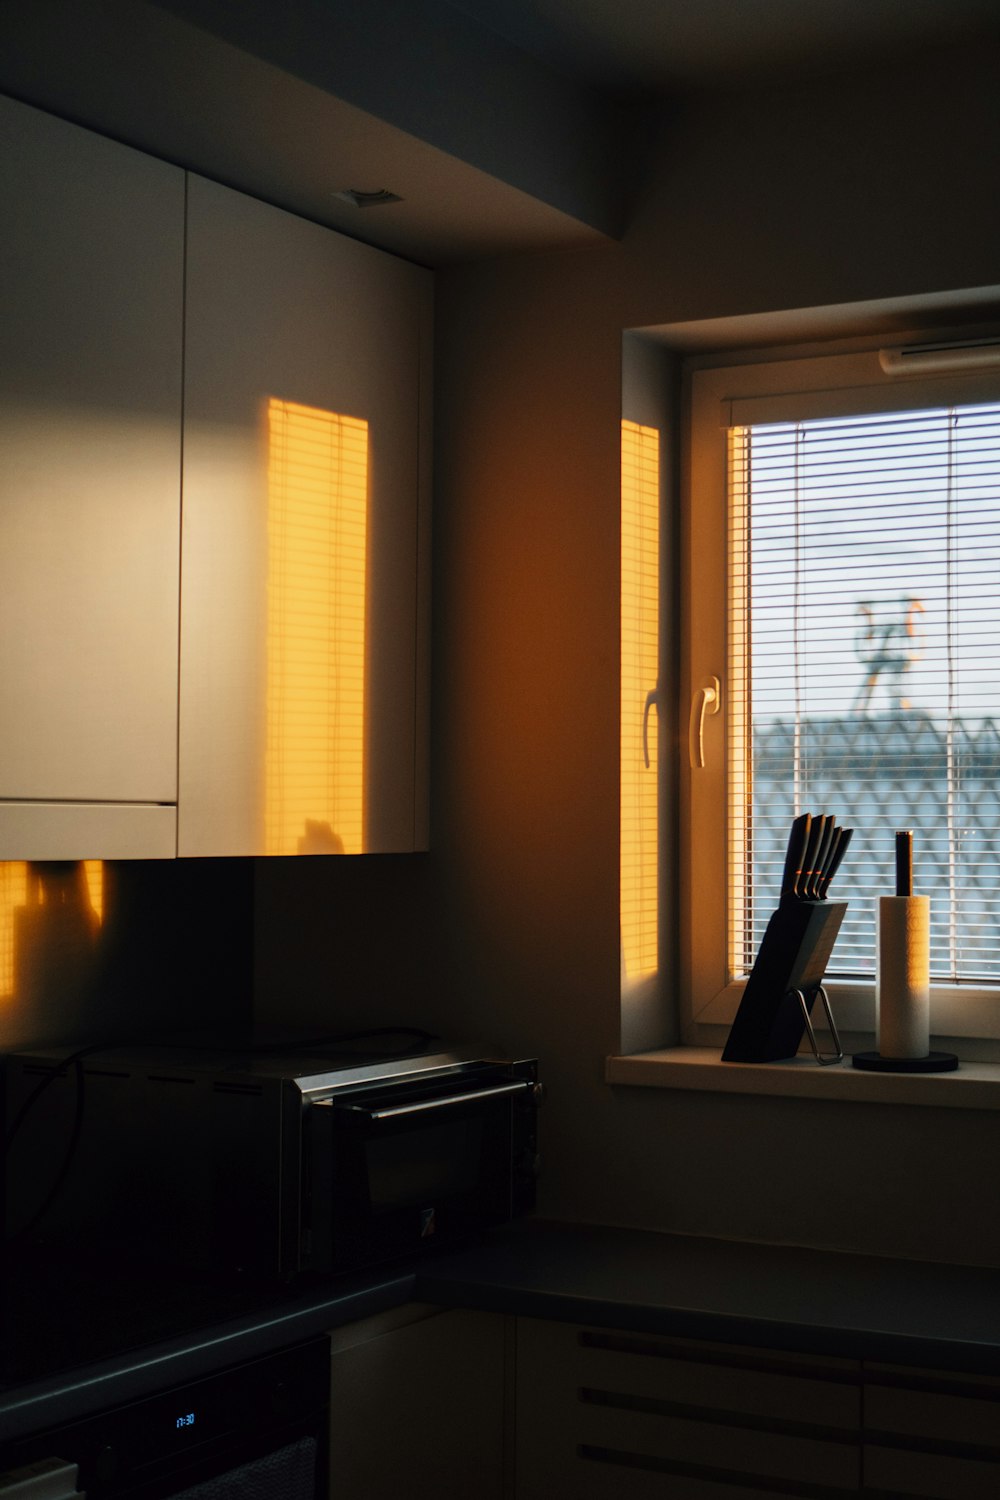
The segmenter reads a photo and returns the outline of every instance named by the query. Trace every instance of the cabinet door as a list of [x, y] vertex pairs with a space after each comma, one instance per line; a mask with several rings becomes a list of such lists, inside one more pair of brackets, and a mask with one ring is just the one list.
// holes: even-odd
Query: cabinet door
[[330, 1400], [330, 1498], [355, 1496], [370, 1500], [466, 1500], [502, 1500], [505, 1320], [499, 1315], [475, 1311], [441, 1311], [418, 1303], [334, 1332]]
[[409, 851], [422, 844], [422, 669], [426, 555], [422, 426], [426, 421], [429, 273], [216, 184], [194, 177], [189, 179], [183, 523], [179, 853], [191, 855]]
[[181, 171], [8, 99], [0, 99], [0, 177], [4, 207], [0, 261], [0, 858], [174, 853], [173, 804], [176, 800], [177, 652], [184, 185]]

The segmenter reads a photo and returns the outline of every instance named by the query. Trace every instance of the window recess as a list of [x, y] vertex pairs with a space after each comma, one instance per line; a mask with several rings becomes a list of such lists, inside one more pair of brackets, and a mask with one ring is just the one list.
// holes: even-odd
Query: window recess
[[856, 833], [833, 893], [850, 904], [833, 956], [838, 1021], [857, 1030], [873, 1026], [876, 897], [893, 889], [893, 833], [899, 827], [915, 830], [916, 889], [932, 898], [933, 1029], [939, 1034], [1000, 1034], [1000, 369], [889, 378], [877, 350], [864, 354], [701, 371], [693, 376], [692, 441], [686, 531], [687, 699], [713, 673], [720, 675], [724, 729], [705, 724], [705, 766], [686, 765], [684, 911], [689, 1040], [698, 1040], [698, 1022], [728, 1022], [778, 896], [788, 824], [800, 811], [833, 812]]

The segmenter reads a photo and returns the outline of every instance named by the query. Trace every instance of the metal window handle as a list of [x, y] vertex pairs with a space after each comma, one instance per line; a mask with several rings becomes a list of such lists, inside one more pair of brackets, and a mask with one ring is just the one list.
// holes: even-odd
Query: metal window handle
[[703, 768], [705, 764], [703, 731], [706, 713], [713, 715], [719, 712], [721, 697], [721, 689], [718, 677], [712, 676], [705, 679], [701, 686], [697, 688], [692, 697], [689, 724], [689, 746], [690, 764], [692, 768]]
[[649, 690], [647, 694], [644, 707], [642, 727], [642, 740], [644, 763], [646, 769], [650, 768], [650, 760], [648, 746], [648, 720], [650, 709], [655, 706], [659, 714], [659, 688]]

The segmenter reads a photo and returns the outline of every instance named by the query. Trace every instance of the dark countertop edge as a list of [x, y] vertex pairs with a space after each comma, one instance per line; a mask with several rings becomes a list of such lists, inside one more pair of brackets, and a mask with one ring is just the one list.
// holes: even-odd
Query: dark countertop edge
[[[637, 1333], [774, 1349], [792, 1353], [1000, 1375], [1000, 1335], [988, 1332], [1000, 1319], [1000, 1270], [908, 1262], [746, 1242], [705, 1240], [651, 1231], [529, 1219], [499, 1230], [482, 1243], [339, 1281], [289, 1289], [288, 1297], [166, 1341], [138, 1348], [104, 1361], [0, 1392], [0, 1441], [25, 1437], [192, 1381], [415, 1300], [438, 1306], [535, 1317]], [[771, 1287], [757, 1285], [751, 1296], [759, 1310], [713, 1309], [719, 1286], [759, 1278], [770, 1266]], [[886, 1320], [862, 1290], [887, 1269], [894, 1272], [901, 1305]], [[841, 1272], [845, 1299], [837, 1303], [785, 1295], [820, 1285], [824, 1266]], [[636, 1253], [652, 1254], [656, 1274], [644, 1273]], [[774, 1293], [774, 1267], [780, 1271], [780, 1293]], [[962, 1331], [946, 1331], [951, 1317]], [[976, 1337], [982, 1309], [983, 1336]]]
[[704, 1310], [630, 1304], [549, 1291], [533, 1292], [520, 1286], [509, 1288], [416, 1272], [415, 1294], [418, 1300], [449, 1308], [461, 1308], [574, 1323], [583, 1327], [613, 1329], [619, 1332], [741, 1345], [792, 1353], [992, 1375], [1000, 1374], [1000, 1349], [990, 1341], [948, 1340], [869, 1329], [848, 1329], [708, 1312]]
[[123, 1405], [215, 1373], [228, 1366], [266, 1355], [348, 1323], [400, 1306], [414, 1297], [415, 1272], [410, 1269], [376, 1275], [366, 1284], [354, 1279], [350, 1287], [320, 1287], [293, 1303], [272, 1307], [158, 1344], [140, 1348], [82, 1369], [66, 1371], [0, 1394], [0, 1441], [12, 1441], [52, 1427], [62, 1426], [106, 1408]]

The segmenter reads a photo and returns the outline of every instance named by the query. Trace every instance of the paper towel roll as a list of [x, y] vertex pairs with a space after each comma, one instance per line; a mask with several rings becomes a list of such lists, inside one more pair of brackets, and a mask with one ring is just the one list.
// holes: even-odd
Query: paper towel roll
[[877, 1049], [881, 1056], [887, 1058], [924, 1058], [929, 1053], [929, 947], [930, 905], [928, 896], [886, 896], [879, 900], [877, 1013]]

